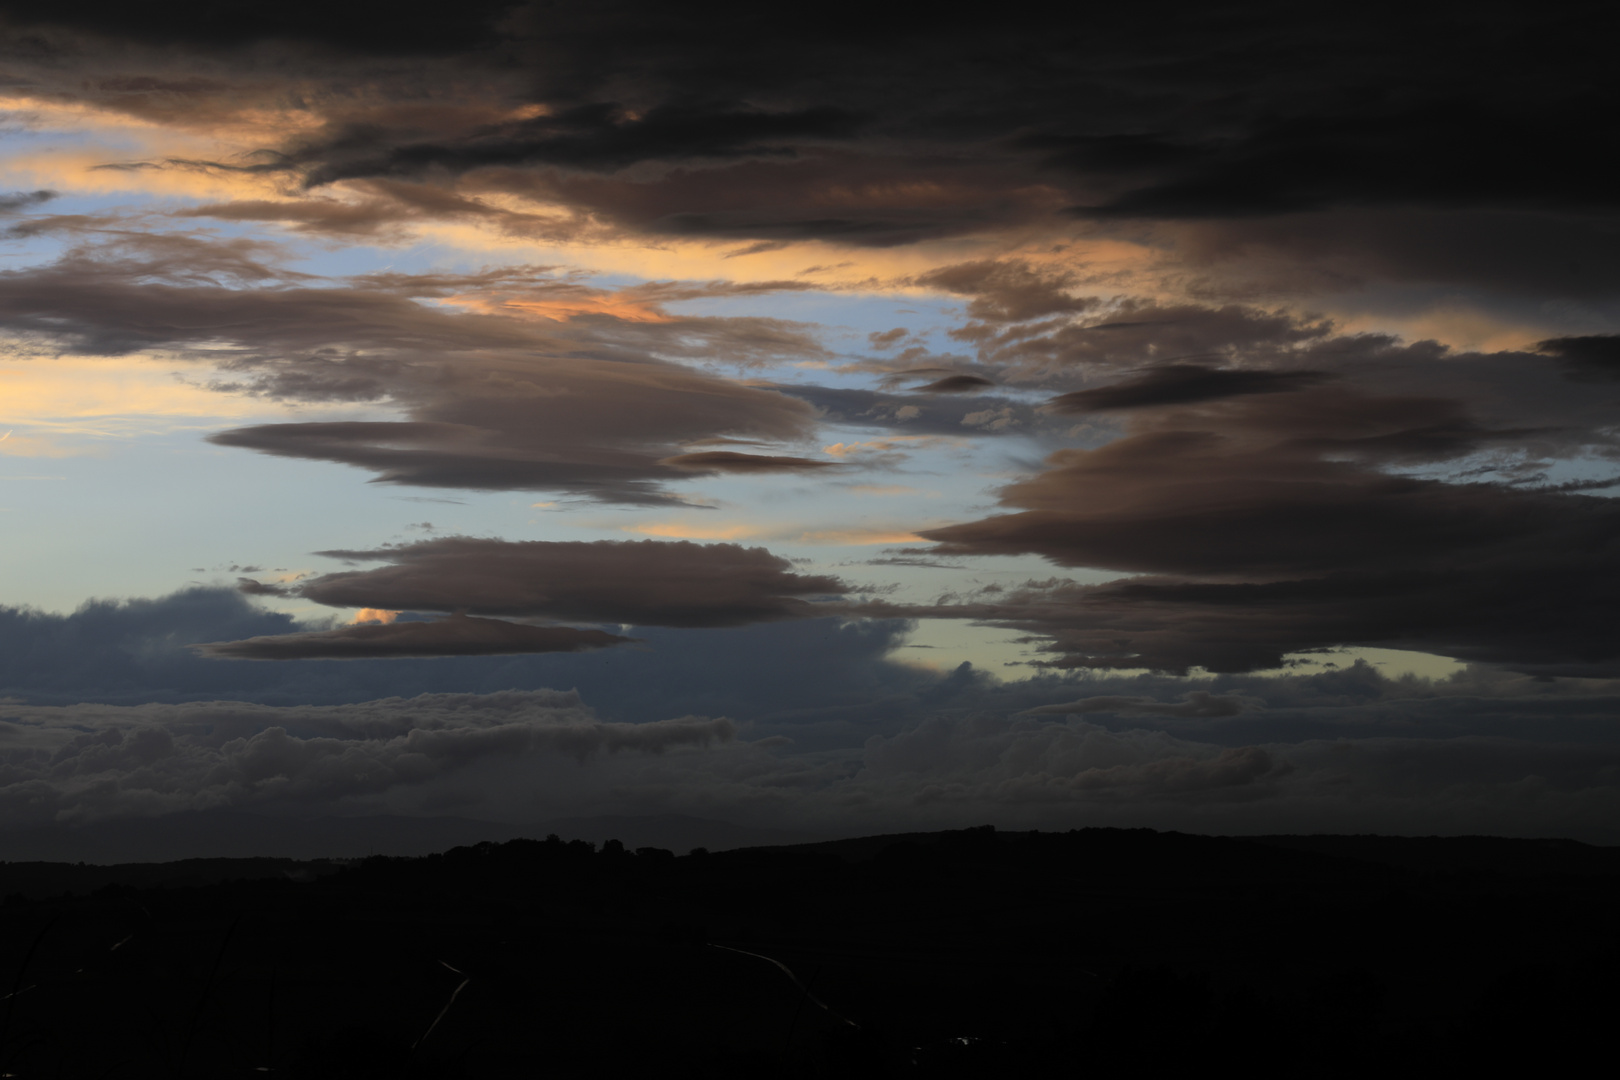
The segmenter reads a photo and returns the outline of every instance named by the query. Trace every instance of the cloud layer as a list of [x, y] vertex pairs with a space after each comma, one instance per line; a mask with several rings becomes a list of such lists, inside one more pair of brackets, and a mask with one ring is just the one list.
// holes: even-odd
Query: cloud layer
[[[210, 461], [336, 463], [385, 488], [545, 493], [538, 519], [523, 498], [446, 528], [491, 533], [402, 543], [381, 518], [335, 520], [272, 566], [319, 548], [350, 565], [331, 573], [132, 601], [95, 601], [66, 616], [0, 607], [0, 820], [36, 823], [244, 806], [270, 812], [687, 813], [836, 829], [1117, 823], [1246, 830], [1556, 831], [1613, 838], [1620, 482], [1620, 235], [1607, 168], [1616, 72], [1597, 3], [1405, 10], [1396, 28], [1354, 4], [1241, 3], [1175, 13], [1138, 5], [1037, 20], [941, 10], [891, 29], [854, 10], [698, 12], [642, 2], [570, 5], [480, 0], [405, 20], [373, 3], [254, 12], [0, 3], [6, 190], [0, 194], [0, 327], [7, 363], [71, 382], [99, 365], [161, 364], [232, 402], [207, 436]], [[906, 635], [921, 620], [967, 620], [1017, 634], [1049, 666], [1022, 680], [910, 664]], [[802, 548], [576, 538], [921, 535], [926, 543], [864, 563], [808, 565]], [[1475, 665], [1450, 681], [1386, 680], [1366, 665], [1277, 675], [1347, 645], [1425, 650]], [[307, 603], [401, 613], [392, 623], [307, 622], [267, 608]], [[18, 424], [68, 427], [55, 402], [14, 396]], [[154, 534], [189, 493], [152, 474]], [[0, 450], [39, 446], [6, 412]], [[604, 515], [641, 508], [680, 513], [677, 526]], [[688, 526], [712, 507], [723, 527]]]
[[134, 706], [0, 706], [0, 813], [9, 825], [46, 821], [73, 822], [111, 816], [154, 816], [177, 811], [284, 804], [312, 808], [422, 785], [488, 760], [517, 761], [536, 754], [565, 754], [582, 762], [601, 753], [661, 753], [673, 747], [704, 746], [733, 737], [730, 720], [690, 717], [641, 725], [601, 723], [571, 693], [517, 691], [492, 695], [431, 695], [409, 700], [391, 699], [349, 706], [269, 707], [230, 702]]
[[[966, 668], [940, 676], [885, 659], [901, 637], [818, 620], [743, 630], [651, 631], [638, 649], [514, 658], [466, 657], [403, 669], [290, 661], [275, 665], [194, 660], [160, 665], [155, 656], [182, 618], [197, 619], [203, 597], [192, 597], [189, 617], [175, 604], [87, 611], [70, 629], [35, 619], [30, 671], [85, 653], [101, 623], [111, 645], [86, 659], [107, 670], [132, 648], [150, 667], [127, 663], [109, 690], [127, 700], [146, 693], [149, 704], [0, 705], [0, 802], [7, 827], [224, 808], [306, 816], [333, 813], [453, 814], [516, 822], [566, 814], [685, 814], [820, 831], [864, 833], [980, 823], [1048, 828], [1117, 823], [1212, 832], [1336, 831], [1467, 832], [1573, 836], [1613, 843], [1620, 692], [1612, 680], [1539, 679], [1474, 668], [1448, 679], [1387, 678], [1365, 662], [1311, 674], [1206, 678], [1070, 673], [1000, 683]], [[367, 699], [368, 687], [434, 677], [469, 682], [475, 668], [488, 678], [584, 684], [585, 694], [538, 689]], [[295, 704], [149, 700], [222, 673], [267, 681], [254, 694]], [[295, 703], [314, 694], [351, 695], [350, 702], [317, 707]], [[606, 719], [585, 702], [643, 717], [639, 724]], [[0, 690], [14, 695], [26, 687], [10, 676]]]

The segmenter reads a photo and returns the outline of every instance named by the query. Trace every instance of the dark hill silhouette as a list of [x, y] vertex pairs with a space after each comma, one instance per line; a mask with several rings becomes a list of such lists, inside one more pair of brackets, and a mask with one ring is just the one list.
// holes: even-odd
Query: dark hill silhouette
[[324, 1077], [909, 1076], [1157, 1076], [1221, 1066], [1300, 1076], [1426, 1075], [1509, 1069], [1561, 1075], [1604, 1046], [1618, 1004], [1620, 851], [1577, 844], [1473, 838], [1301, 837], [1225, 838], [1136, 830], [1000, 833], [987, 828], [685, 854], [654, 846], [524, 839], [464, 846], [426, 857], [317, 862], [265, 859], [103, 866], [0, 864], [0, 1071], [23, 1077]]
[[159, 862], [203, 858], [240, 858], [269, 855], [294, 859], [349, 858], [378, 854], [394, 856], [424, 855], [462, 845], [555, 833], [599, 843], [616, 837], [633, 846], [661, 846], [683, 853], [698, 845], [714, 850], [816, 840], [814, 835], [673, 814], [552, 819], [513, 824], [447, 816], [425, 817], [390, 815], [303, 818], [214, 810], [143, 818], [114, 819], [81, 825], [56, 825], [0, 831], [0, 860], [111, 864], [125, 862]]

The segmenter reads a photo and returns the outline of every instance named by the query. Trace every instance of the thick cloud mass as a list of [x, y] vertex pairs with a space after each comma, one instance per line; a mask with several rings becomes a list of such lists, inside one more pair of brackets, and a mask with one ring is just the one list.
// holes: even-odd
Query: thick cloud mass
[[[1569, 274], [1557, 261], [1523, 259], [1547, 238], [1598, 226], [1615, 206], [1605, 173], [1615, 75], [1600, 32], [1604, 6], [1582, 2], [1527, 6], [1440, 5], [1401, 12], [1398, 29], [1351, 3], [1250, 3], [1167, 13], [1153, 6], [1084, 11], [1038, 24], [940, 12], [882, 32], [859, 10], [835, 9], [811, 25], [797, 14], [729, 7], [707, 18], [645, 2], [581, 5], [478, 3], [403, 26], [365, 4], [338, 15], [296, 4], [258, 20], [192, 15], [188, 4], [134, 20], [100, 4], [66, 17], [52, 8], [8, 3], [0, 17], [0, 48], [34, 93], [189, 128], [224, 124], [300, 101], [305, 121], [221, 160], [154, 159], [135, 166], [281, 176], [310, 192], [345, 183], [392, 182], [398, 209], [447, 190], [547, 207], [528, 227], [551, 235], [595, 231], [783, 243], [807, 239], [885, 246], [1068, 221], [1214, 223], [1204, 241], [1238, 253], [1257, 244], [1301, 267], [1324, 227], [1316, 220], [1278, 233], [1276, 219], [1350, 210], [1389, 219], [1344, 235], [1355, 264], [1472, 280], [1513, 273], [1544, 288]], [[1413, 243], [1441, 213], [1474, 213], [1466, 234], [1493, 257], [1437, 267], [1433, 243]], [[1615, 241], [1609, 229], [1593, 249], [1612, 264]]]
[[299, 588], [300, 595], [333, 606], [400, 610], [469, 611], [485, 615], [530, 617], [649, 626], [722, 627], [821, 615], [804, 597], [845, 592], [846, 585], [834, 577], [791, 573], [791, 563], [762, 548], [666, 541], [514, 542], [456, 537], [373, 551], [333, 551], [324, 555], [353, 560], [387, 560], [391, 565], [372, 570], [338, 572], [316, 578]]
[[48, 707], [0, 704], [0, 814], [10, 826], [29, 821], [79, 821], [108, 816], [146, 816], [188, 810], [281, 803], [329, 806], [350, 798], [382, 796], [398, 788], [424, 785], [487, 760], [511, 760], [535, 754], [564, 754], [583, 762], [596, 754], [626, 751], [657, 754], [678, 746], [704, 746], [733, 737], [730, 720], [690, 717], [642, 725], [600, 723], [572, 692], [513, 692], [489, 695], [452, 694], [377, 701], [348, 706], [274, 708], [237, 702], [210, 702], [179, 705]]
[[[35, 695], [44, 672], [79, 663], [76, 685], [149, 705], [0, 705], [0, 827], [231, 808], [296, 815], [344, 813], [458, 814], [516, 823], [565, 814], [684, 814], [822, 831], [864, 833], [994, 822], [1010, 828], [1126, 824], [1209, 832], [1346, 831], [1560, 834], [1613, 843], [1620, 793], [1615, 781], [1620, 689], [1615, 682], [1517, 677], [1476, 667], [1447, 680], [1388, 679], [1365, 662], [1317, 674], [1231, 675], [1201, 680], [1072, 672], [999, 683], [965, 668], [943, 677], [883, 659], [902, 639], [894, 627], [813, 620], [746, 630], [646, 631], [647, 646], [579, 654], [453, 658], [404, 668], [388, 661], [251, 663], [198, 660], [176, 642], [286, 619], [253, 612], [238, 594], [200, 591], [137, 605], [99, 605], [65, 618], [0, 612], [2, 693]], [[573, 693], [539, 689], [377, 698], [377, 688], [429, 679], [582, 686], [588, 702], [647, 722], [605, 722]], [[288, 705], [212, 700], [166, 703], [210, 681]], [[295, 703], [318, 694], [349, 702], [321, 708]], [[675, 719], [687, 712], [738, 720]]]
[[1606, 498], [1515, 489], [1500, 484], [1444, 482], [1391, 472], [1402, 467], [1453, 460], [1519, 435], [1486, 428], [1444, 398], [1370, 396], [1338, 385], [1163, 410], [1137, 421], [1131, 433], [1096, 450], [1058, 450], [1040, 475], [1005, 488], [1001, 499], [1018, 512], [925, 532], [940, 555], [1036, 553], [1062, 566], [1100, 568], [1147, 575], [1095, 587], [1056, 582], [976, 597], [957, 610], [1050, 637], [1060, 665], [1237, 671], [1276, 666], [1288, 652], [1350, 643], [1412, 648], [1554, 673], [1605, 672], [1620, 664], [1620, 640], [1607, 613], [1620, 598], [1615, 566], [1620, 504]]

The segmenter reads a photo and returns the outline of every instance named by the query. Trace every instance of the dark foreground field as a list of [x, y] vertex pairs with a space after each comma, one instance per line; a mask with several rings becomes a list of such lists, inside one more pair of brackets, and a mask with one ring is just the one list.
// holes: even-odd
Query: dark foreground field
[[681, 856], [550, 840], [481, 845], [418, 859], [370, 859], [349, 864], [263, 859], [115, 866], [0, 864], [0, 1074], [22, 1077], [431, 1077], [1166, 1076], [1213, 1069], [1276, 1076], [1428, 1075], [1518, 1069], [1555, 1076], [1609, 1060], [1620, 989], [1620, 851], [1559, 841], [1353, 837], [1212, 838], [1134, 829], [1018, 834], [978, 830]]

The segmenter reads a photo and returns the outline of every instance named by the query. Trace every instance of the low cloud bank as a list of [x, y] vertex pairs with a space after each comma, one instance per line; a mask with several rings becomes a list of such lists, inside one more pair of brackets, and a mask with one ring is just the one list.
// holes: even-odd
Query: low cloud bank
[[0, 705], [0, 816], [8, 826], [249, 806], [327, 806], [425, 784], [491, 759], [518, 760], [534, 755], [566, 755], [582, 763], [598, 755], [625, 752], [659, 754], [677, 747], [702, 747], [732, 739], [736, 729], [730, 719], [692, 716], [640, 725], [602, 722], [572, 692], [514, 691], [501, 694], [443, 694], [339, 706], [271, 707], [231, 701], [137, 706], [78, 705], [65, 707]]

